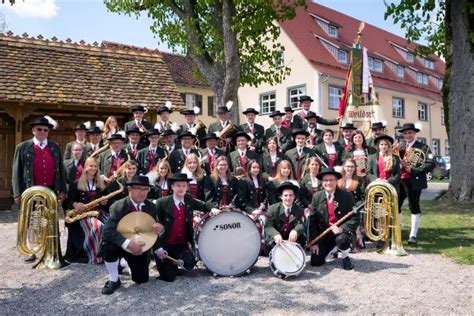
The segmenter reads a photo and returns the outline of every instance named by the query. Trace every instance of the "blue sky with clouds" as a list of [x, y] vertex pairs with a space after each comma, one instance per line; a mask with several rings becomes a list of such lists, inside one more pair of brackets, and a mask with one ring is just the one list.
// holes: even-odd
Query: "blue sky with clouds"
[[[25, 32], [33, 36], [42, 35], [46, 38], [56, 37], [63, 40], [69, 38], [75, 41], [83, 40], [89, 43], [106, 40], [150, 48], [158, 48], [169, 52], [167, 45], [159, 42], [153, 35], [150, 29], [152, 22], [148, 17], [144, 16], [138, 18], [108, 12], [102, 0], [17, 0], [13, 8], [6, 4], [0, 4], [0, 11], [4, 14], [8, 29], [16, 34], [21, 34]], [[384, 20], [385, 5], [383, 0], [319, 0], [315, 2], [352, 16], [356, 18], [385, 29], [403, 37], [404, 33], [398, 26], [394, 26], [392, 22]]]

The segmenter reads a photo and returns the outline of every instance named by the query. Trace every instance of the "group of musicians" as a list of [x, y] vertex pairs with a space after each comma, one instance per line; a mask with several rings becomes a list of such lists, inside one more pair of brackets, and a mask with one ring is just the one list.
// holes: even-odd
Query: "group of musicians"
[[[345, 270], [354, 269], [348, 254], [364, 246], [364, 236], [360, 218], [357, 212], [340, 226], [332, 226], [358, 203], [364, 200], [364, 189], [372, 180], [386, 180], [398, 190], [400, 208], [407, 197], [412, 218], [408, 243], [416, 243], [421, 217], [419, 202], [421, 190], [427, 187], [425, 174], [434, 167], [429, 147], [416, 140], [417, 127], [410, 123], [404, 124], [401, 132], [405, 140], [395, 152], [393, 138], [384, 134], [385, 126], [379, 122], [372, 123], [373, 138], [368, 140], [350, 122], [342, 126], [342, 139], [336, 140], [332, 129], [319, 130], [316, 124], [337, 125], [339, 120], [325, 120], [310, 110], [312, 98], [304, 95], [300, 99], [302, 110], [296, 115], [291, 107], [269, 114], [274, 123], [267, 129], [255, 122], [258, 112], [251, 108], [244, 110], [247, 122], [239, 126], [232, 125], [229, 108], [220, 106], [217, 111], [218, 120], [207, 129], [196, 122], [194, 111], [184, 111], [185, 123], [180, 126], [168, 119], [172, 109], [165, 106], [158, 111], [161, 119], [155, 126], [143, 119], [146, 109], [142, 106], [132, 107], [134, 119], [126, 124], [122, 134], [114, 117], [110, 117], [103, 128], [81, 124], [75, 128], [76, 140], [67, 144], [63, 157], [58, 144], [47, 139], [53, 127], [50, 118], [40, 117], [30, 123], [33, 138], [17, 145], [14, 158], [12, 181], [14, 200], [19, 204], [23, 190], [35, 185], [44, 186], [55, 191], [65, 210], [99, 211], [99, 217], [88, 216], [67, 224], [68, 240], [65, 259], [70, 262], [95, 264], [104, 263], [110, 276], [101, 293], [112, 294], [120, 285], [119, 273], [125, 268], [130, 269], [133, 282], [148, 282], [148, 267], [151, 255], [156, 259], [160, 280], [173, 282], [179, 270], [167, 257], [183, 260], [186, 270], [192, 269], [196, 263], [193, 236], [201, 216], [206, 212], [219, 213], [224, 206], [232, 205], [253, 218], [266, 242], [261, 254], [267, 254], [271, 248], [287, 240], [304, 245], [330, 226], [333, 231], [311, 248], [311, 265], [320, 266], [338, 250]], [[148, 213], [158, 221], [152, 228], [159, 237], [149, 252], [143, 252], [140, 245], [117, 232], [118, 222], [127, 214], [134, 211]], [[420, 148], [428, 157], [422, 166], [416, 168], [406, 163], [403, 156], [413, 148]], [[101, 202], [91, 208], [88, 204], [97, 200]], [[32, 255], [27, 261], [36, 260]]]

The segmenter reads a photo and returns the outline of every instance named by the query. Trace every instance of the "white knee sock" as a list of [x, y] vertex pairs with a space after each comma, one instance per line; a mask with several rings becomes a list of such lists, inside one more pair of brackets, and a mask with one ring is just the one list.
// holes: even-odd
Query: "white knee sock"
[[340, 250], [341, 254], [341, 258], [343, 259], [349, 256], [350, 250], [350, 248], [349, 248], [345, 250]]
[[412, 214], [411, 217], [411, 224], [410, 237], [417, 237], [417, 233], [421, 222], [421, 214]]
[[121, 258], [120, 261], [120, 266], [124, 268], [129, 268], [128, 262], [123, 258]]
[[118, 280], [118, 270], [119, 260], [118, 260], [114, 262], [105, 262], [105, 265], [109, 274], [109, 280], [113, 282], [117, 282]]
[[401, 212], [397, 215], [399, 215], [398, 218], [399, 218], [399, 222], [401, 227], [403, 226], [403, 213]]

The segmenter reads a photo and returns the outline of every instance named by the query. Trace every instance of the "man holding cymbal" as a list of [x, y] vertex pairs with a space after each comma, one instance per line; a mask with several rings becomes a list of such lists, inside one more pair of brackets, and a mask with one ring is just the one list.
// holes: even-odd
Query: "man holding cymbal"
[[[110, 218], [106, 223], [103, 231], [102, 252], [106, 267], [109, 274], [109, 281], [107, 281], [102, 290], [102, 294], [109, 295], [115, 292], [121, 285], [119, 277], [119, 259], [122, 258], [126, 260], [131, 271], [131, 277], [133, 281], [139, 284], [148, 282], [149, 276], [150, 251], [143, 251], [142, 247], [147, 245], [142, 245], [139, 241], [128, 239], [118, 231], [119, 222], [127, 215], [133, 212], [143, 212], [149, 214], [153, 219], [157, 220], [157, 214], [156, 207], [151, 201], [147, 200], [147, 196], [150, 189], [149, 179], [145, 176], [134, 176], [131, 181], [127, 182], [129, 196], [115, 202], [110, 208]], [[163, 225], [156, 223], [151, 226], [155, 235], [160, 236], [164, 231]], [[158, 241], [157, 240], [152, 247], [155, 251], [158, 247]]]

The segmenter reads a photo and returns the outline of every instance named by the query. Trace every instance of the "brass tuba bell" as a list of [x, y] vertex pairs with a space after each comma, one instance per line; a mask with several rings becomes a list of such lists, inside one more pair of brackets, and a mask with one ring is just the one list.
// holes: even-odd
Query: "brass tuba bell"
[[32, 268], [39, 268], [58, 269], [67, 265], [62, 256], [60, 244], [58, 204], [56, 195], [51, 189], [41, 186], [33, 186], [24, 191], [21, 196], [21, 203], [18, 221], [17, 242], [17, 248], [21, 254], [31, 256], [40, 253], [41, 257], [37, 263]]
[[398, 195], [395, 187], [386, 181], [376, 180], [368, 185], [365, 192], [365, 207], [366, 215], [364, 223], [366, 236], [373, 241], [384, 240], [385, 244], [384, 248], [378, 252], [385, 254], [390, 254], [400, 256], [408, 255], [402, 246], [401, 229], [399, 220], [398, 203]]

